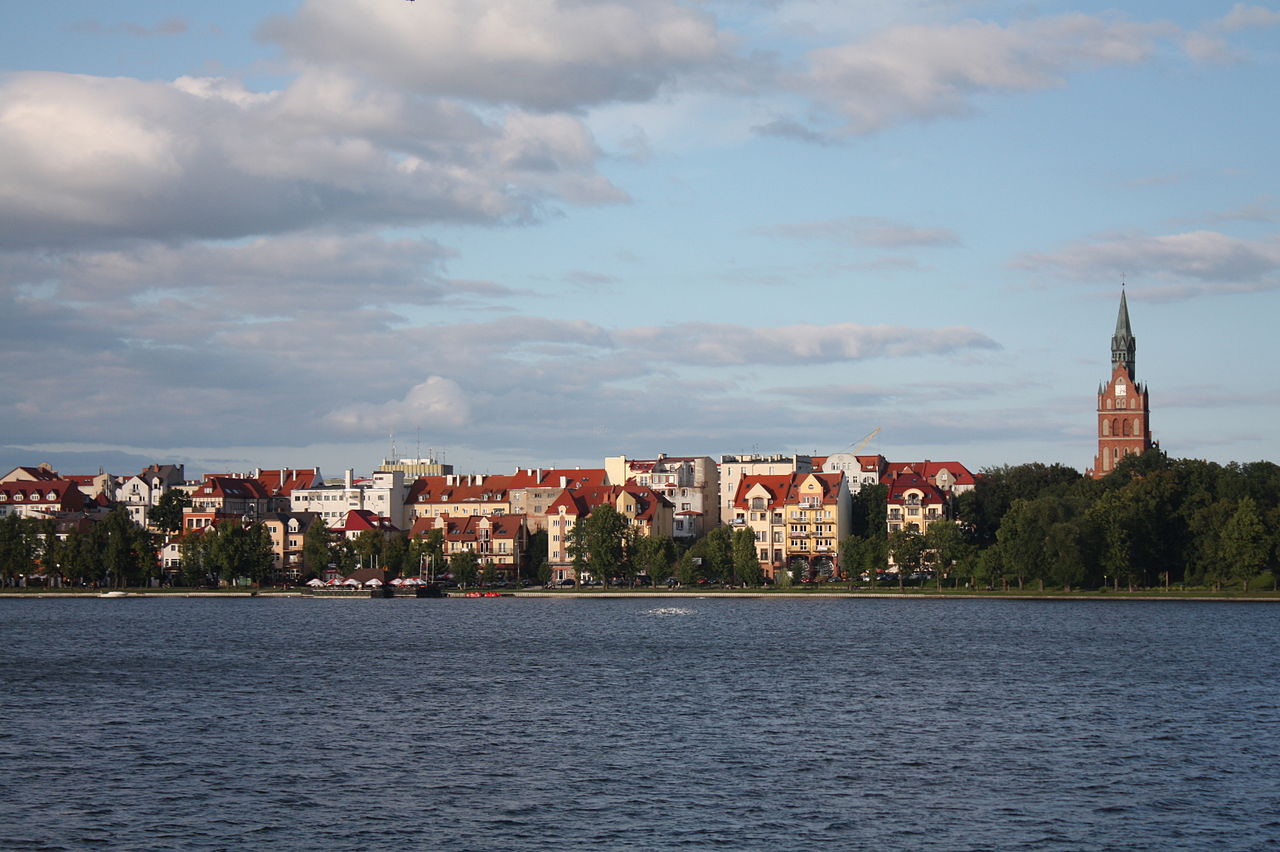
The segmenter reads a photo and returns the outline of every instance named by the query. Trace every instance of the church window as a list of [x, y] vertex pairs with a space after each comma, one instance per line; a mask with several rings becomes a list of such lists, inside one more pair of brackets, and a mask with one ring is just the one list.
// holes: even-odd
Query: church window
[[1110, 420], [1103, 419], [1101, 426], [1101, 432], [1102, 436], [1107, 437], [1111, 434], [1110, 424]]
[[1120, 435], [1121, 430], [1120, 427], [1120, 422], [1118, 418], [1117, 418], [1112, 421], [1112, 435]]
[[1123, 435], [1127, 437], [1127, 436], [1131, 436], [1132, 432], [1130, 421], [1126, 418], [1123, 422]]

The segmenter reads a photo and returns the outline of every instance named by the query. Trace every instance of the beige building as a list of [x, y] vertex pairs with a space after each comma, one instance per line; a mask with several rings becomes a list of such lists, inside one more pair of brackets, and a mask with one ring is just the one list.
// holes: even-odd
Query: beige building
[[839, 575], [839, 542], [848, 535], [851, 522], [851, 496], [843, 473], [804, 472], [776, 475], [748, 475], [740, 480], [728, 524], [735, 529], [746, 527], [754, 532], [760, 564], [767, 576], [774, 578], [779, 570], [789, 569], [803, 580]]

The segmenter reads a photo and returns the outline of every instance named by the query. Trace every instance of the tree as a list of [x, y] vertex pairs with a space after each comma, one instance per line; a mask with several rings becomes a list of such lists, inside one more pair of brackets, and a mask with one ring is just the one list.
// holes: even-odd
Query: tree
[[369, 528], [360, 532], [353, 541], [360, 567], [376, 567], [382, 558], [384, 543], [384, 535], [380, 532]]
[[1244, 591], [1248, 591], [1250, 581], [1260, 573], [1267, 561], [1269, 544], [1257, 506], [1253, 498], [1246, 496], [1240, 500], [1236, 511], [1227, 521], [1221, 531], [1220, 542], [1221, 578], [1241, 581]]
[[148, 534], [134, 523], [123, 506], [117, 506], [94, 529], [94, 545], [98, 552], [104, 574], [111, 585], [123, 587], [137, 585], [157, 570], [155, 556]]
[[31, 573], [35, 565], [36, 549], [29, 522], [15, 514], [9, 514], [0, 519], [0, 572], [3, 572], [3, 581], [5, 585], [12, 585], [18, 575], [26, 575]]
[[734, 564], [731, 527], [719, 526], [710, 531], [704, 538], [704, 561], [702, 567], [702, 574], [706, 579], [733, 583]]
[[904, 575], [919, 570], [924, 550], [924, 538], [919, 532], [909, 529], [899, 529], [888, 534], [888, 548], [898, 569], [899, 590], [904, 587]]
[[968, 548], [963, 532], [956, 522], [944, 519], [932, 522], [925, 533], [924, 545], [930, 556], [935, 569], [938, 589], [941, 589], [943, 577], [952, 575], [955, 563], [966, 556]]
[[169, 489], [162, 493], [156, 505], [150, 507], [147, 511], [147, 519], [150, 524], [163, 532], [176, 533], [182, 530], [183, 510], [191, 506], [191, 499], [189, 495], [182, 491], [175, 489]]
[[449, 559], [449, 567], [455, 581], [459, 586], [464, 588], [468, 585], [474, 583], [478, 575], [479, 557], [470, 549], [455, 552]]
[[328, 528], [322, 519], [317, 517], [313, 519], [304, 532], [302, 553], [304, 566], [307, 571], [319, 574], [328, 566], [331, 560], [331, 536]]
[[731, 545], [733, 572], [737, 579], [746, 586], [758, 586], [761, 581], [761, 572], [757, 549], [757, 544], [754, 531], [748, 527], [743, 527], [735, 531], [732, 535]]
[[639, 573], [648, 576], [654, 585], [662, 583], [673, 575], [674, 564], [677, 558], [675, 544], [671, 538], [660, 534], [654, 534], [638, 538], [635, 542], [634, 564]]
[[[411, 566], [410, 554], [406, 533], [400, 532], [387, 537], [383, 543], [381, 559], [384, 570], [394, 577], [404, 576]], [[416, 566], [411, 567], [416, 570]]]
[[624, 545], [628, 523], [627, 519], [608, 503], [593, 508], [585, 518], [579, 518], [571, 531], [568, 549], [580, 580], [585, 572], [598, 581], [606, 583], [624, 563]]

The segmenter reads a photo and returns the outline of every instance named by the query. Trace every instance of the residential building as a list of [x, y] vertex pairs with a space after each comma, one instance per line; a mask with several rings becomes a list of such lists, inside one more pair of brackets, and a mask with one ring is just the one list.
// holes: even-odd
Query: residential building
[[304, 536], [308, 528], [313, 524], [322, 522], [318, 514], [310, 512], [270, 512], [258, 519], [265, 528], [271, 540], [275, 558], [273, 565], [273, 573], [278, 581], [295, 584], [301, 580], [304, 574], [303, 553]]
[[0, 517], [11, 515], [34, 518], [51, 518], [61, 513], [80, 513], [95, 508], [81, 491], [76, 483], [70, 480], [41, 478], [37, 479], [18, 479], [0, 483]]
[[808, 472], [814, 469], [812, 457], [807, 455], [790, 455], [778, 454], [770, 455], [751, 454], [747, 455], [726, 455], [721, 457], [719, 467], [720, 503], [721, 519], [724, 524], [734, 516], [734, 504], [741, 480], [747, 476], [772, 476], [803, 472]]
[[290, 492], [290, 511], [295, 512], [315, 512], [332, 528], [343, 522], [349, 512], [356, 510], [365, 511], [388, 518], [396, 528], [406, 529], [405, 499], [407, 491], [403, 471], [376, 472], [368, 479], [355, 479], [353, 469], [347, 469], [340, 484], [293, 488]]
[[750, 475], [740, 478], [728, 524], [732, 529], [749, 528], [754, 533], [759, 561], [766, 576], [772, 577], [785, 568], [804, 579], [825, 578], [839, 573], [839, 543], [850, 532], [852, 500], [844, 472], [810, 472]]
[[191, 493], [191, 506], [184, 511], [184, 529], [192, 528], [187, 522], [188, 516], [211, 514], [253, 520], [270, 510], [270, 497], [265, 488], [259, 481], [236, 476], [211, 474], [205, 476], [203, 480]]
[[479, 475], [448, 475], [420, 476], [407, 485], [404, 507], [404, 518], [409, 527], [416, 519], [424, 517], [487, 515], [511, 514], [512, 509], [504, 477], [486, 477]]
[[573, 566], [573, 557], [569, 546], [574, 527], [599, 506], [610, 505], [625, 518], [638, 536], [648, 536], [671, 528], [673, 507], [667, 499], [649, 487], [628, 485], [624, 486], [578, 486], [564, 489], [548, 509], [548, 560], [553, 580], [578, 579]]
[[116, 483], [112, 496], [116, 504], [124, 506], [133, 522], [142, 528], [150, 527], [147, 515], [149, 509], [159, 504], [160, 498], [165, 491], [178, 487], [184, 483], [184, 465], [152, 464], [145, 468], [138, 474], [122, 479]]
[[609, 484], [607, 472], [604, 468], [553, 468], [549, 469], [532, 468], [519, 470], [505, 478], [511, 513], [524, 515], [530, 533], [548, 530], [548, 509], [566, 488], [585, 487], [602, 487]]
[[952, 501], [947, 493], [920, 474], [910, 471], [899, 474], [890, 482], [887, 498], [887, 531], [891, 533], [898, 530], [912, 530], [923, 534], [934, 521], [948, 519], [952, 516]]
[[444, 537], [445, 557], [464, 551], [473, 551], [477, 556], [486, 581], [518, 581], [521, 567], [525, 558], [529, 535], [523, 515], [470, 515], [455, 517], [444, 515], [416, 519], [410, 532], [410, 538], [425, 537], [432, 529], [440, 529]]
[[609, 483], [613, 485], [634, 485], [650, 488], [671, 502], [673, 509], [672, 528], [663, 533], [675, 539], [693, 540], [720, 524], [719, 483], [719, 467], [711, 457], [677, 457], [659, 453], [655, 459], [629, 459], [624, 456], [606, 457], [605, 468]]

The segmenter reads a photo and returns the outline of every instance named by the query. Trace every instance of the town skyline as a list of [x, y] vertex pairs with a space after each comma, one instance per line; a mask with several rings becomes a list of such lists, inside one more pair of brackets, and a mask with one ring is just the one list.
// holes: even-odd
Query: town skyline
[[614, 454], [837, 453], [879, 428], [867, 451], [893, 458], [956, 459], [972, 468], [1037, 461], [1087, 469], [1096, 451], [1096, 389], [1109, 373], [1108, 343], [1123, 282], [1137, 340], [1137, 379], [1150, 388], [1151, 432], [1168, 455], [1222, 462], [1280, 458], [1273, 422], [1280, 412], [1273, 317], [1280, 314], [1280, 170], [1268, 146], [1280, 120], [1257, 96], [1275, 86], [1280, 16], [1276, 3], [1178, 2], [741, 3], [610, 0], [581, 7], [558, 3], [242, 2], [200, 7], [140, 0], [103, 6], [78, 1], [6, 8], [0, 42], [0, 334], [6, 354], [0, 468], [46, 462], [63, 471], [132, 471], [157, 461], [185, 464], [191, 475], [283, 467], [371, 471], [383, 457], [436, 454], [461, 473], [594, 464]]

